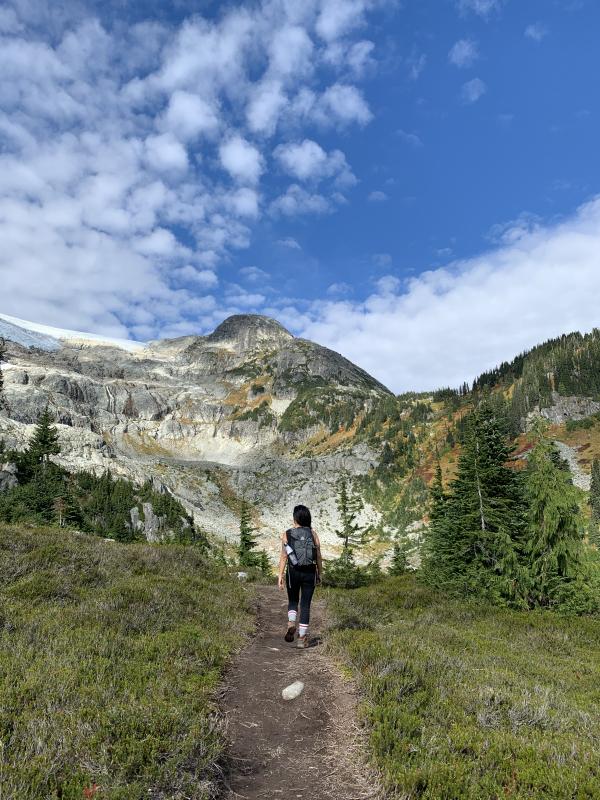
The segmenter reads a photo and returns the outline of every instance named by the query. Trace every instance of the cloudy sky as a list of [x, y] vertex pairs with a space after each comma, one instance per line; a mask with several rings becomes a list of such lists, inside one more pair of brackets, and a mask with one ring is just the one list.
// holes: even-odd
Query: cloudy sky
[[276, 317], [291, 330], [341, 351], [397, 391], [456, 385], [552, 335], [575, 329], [588, 330], [600, 323], [600, 91], [599, 4], [594, 0], [268, 0], [254, 2], [127, 0], [13, 0], [0, 4], [0, 312], [47, 324], [144, 340], [209, 331], [230, 313], [265, 313]]

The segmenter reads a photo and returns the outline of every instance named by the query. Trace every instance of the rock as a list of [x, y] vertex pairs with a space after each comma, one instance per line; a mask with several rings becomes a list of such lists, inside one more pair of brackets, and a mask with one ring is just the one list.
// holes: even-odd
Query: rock
[[0, 464], [0, 492], [9, 490], [16, 487], [18, 485], [17, 474], [17, 466], [13, 463]]
[[304, 688], [304, 683], [300, 681], [296, 681], [282, 690], [282, 698], [285, 700], [292, 700], [297, 698], [303, 692]]
[[560, 441], [555, 441], [554, 443], [560, 454], [568, 463], [572, 478], [573, 484], [579, 488], [590, 492], [591, 482], [591, 475], [584, 472], [580, 466], [577, 457], [577, 453], [576, 449]]
[[162, 540], [161, 532], [164, 527], [164, 517], [160, 517], [155, 514], [151, 503], [147, 502], [142, 504], [142, 508], [144, 517], [144, 531], [147, 541], [151, 543], [156, 543]]
[[592, 415], [600, 412], [600, 402], [588, 398], [573, 396], [562, 396], [555, 392], [552, 392], [552, 406], [539, 410], [540, 415], [554, 424], [559, 424], [569, 420], [580, 420]]

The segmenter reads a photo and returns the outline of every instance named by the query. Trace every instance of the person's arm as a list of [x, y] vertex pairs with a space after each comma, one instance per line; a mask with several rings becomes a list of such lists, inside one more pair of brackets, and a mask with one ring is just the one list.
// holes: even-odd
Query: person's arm
[[285, 550], [286, 538], [286, 533], [284, 532], [282, 539], [282, 545], [279, 564], [278, 575], [278, 585], [279, 589], [283, 590], [284, 586], [284, 573], [287, 560], [287, 555]]
[[316, 532], [313, 529], [313, 536], [315, 544], [317, 551], [317, 568], [319, 577], [322, 577], [323, 570], [322, 563], [321, 547], [319, 538]]

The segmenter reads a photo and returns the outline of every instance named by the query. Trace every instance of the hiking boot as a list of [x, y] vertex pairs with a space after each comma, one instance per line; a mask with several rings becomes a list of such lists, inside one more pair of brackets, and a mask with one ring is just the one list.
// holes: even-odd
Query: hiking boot
[[296, 625], [290, 625], [288, 628], [284, 638], [285, 641], [290, 643], [294, 641], [294, 639], [296, 631]]
[[296, 647], [299, 649], [304, 649], [308, 648], [309, 644], [308, 639], [308, 635], [304, 635], [306, 636], [300, 637], [297, 640]]

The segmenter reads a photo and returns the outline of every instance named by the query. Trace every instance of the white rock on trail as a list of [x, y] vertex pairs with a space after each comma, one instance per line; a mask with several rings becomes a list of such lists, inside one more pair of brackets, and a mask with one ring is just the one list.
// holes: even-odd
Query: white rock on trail
[[296, 681], [282, 690], [282, 696], [284, 700], [292, 700], [297, 698], [302, 692], [304, 688], [304, 683], [300, 681]]

